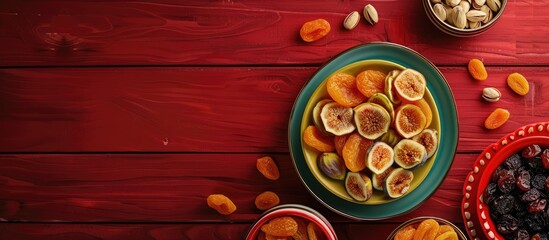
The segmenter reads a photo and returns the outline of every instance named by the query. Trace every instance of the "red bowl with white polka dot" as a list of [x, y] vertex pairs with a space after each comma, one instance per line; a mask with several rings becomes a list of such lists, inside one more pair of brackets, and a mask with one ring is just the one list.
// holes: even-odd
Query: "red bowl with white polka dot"
[[468, 174], [463, 188], [462, 215], [468, 235], [472, 240], [479, 239], [495, 239], [502, 240], [506, 239], [497, 232], [495, 224], [491, 219], [488, 205], [483, 202], [483, 194], [485, 189], [491, 180], [492, 174], [507, 158], [516, 153], [520, 153], [526, 147], [533, 144], [537, 144], [544, 148], [549, 148], [549, 122], [543, 122], [524, 126], [509, 134], [487, 147], [477, 159], [473, 166], [473, 170]]

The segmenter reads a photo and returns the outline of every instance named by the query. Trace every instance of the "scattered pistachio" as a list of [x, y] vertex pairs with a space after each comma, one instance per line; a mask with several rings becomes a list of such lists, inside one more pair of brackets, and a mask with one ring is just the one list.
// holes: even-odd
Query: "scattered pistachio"
[[435, 14], [440, 20], [445, 21], [447, 17], [447, 13], [443, 5], [439, 3], [434, 5], [433, 8]]
[[483, 89], [483, 93], [482, 95], [483, 99], [489, 102], [497, 102], [501, 97], [501, 92], [496, 88], [492, 87], [488, 87]]
[[344, 28], [348, 30], [351, 30], [355, 28], [358, 24], [360, 20], [360, 14], [356, 11], [352, 11], [354, 12], [349, 13], [347, 17], [345, 19], [343, 23]]
[[367, 4], [364, 8], [363, 10], [363, 14], [366, 20], [372, 25], [373, 25], [378, 22], [378, 14], [376, 10], [371, 4]]
[[486, 13], [482, 12], [484, 11], [474, 10], [472, 10], [468, 12], [467, 11], [466, 16], [468, 21], [473, 22], [478, 22], [483, 21], [486, 17]]

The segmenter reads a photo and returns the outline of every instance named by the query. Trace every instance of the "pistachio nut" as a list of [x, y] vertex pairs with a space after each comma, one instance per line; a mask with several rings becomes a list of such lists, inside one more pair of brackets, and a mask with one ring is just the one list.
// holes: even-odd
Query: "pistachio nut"
[[445, 3], [450, 6], [453, 7], [457, 6], [462, 1], [460, 0], [445, 0]]
[[475, 9], [479, 10], [482, 6], [486, 4], [486, 0], [473, 0], [472, 3], [472, 7]]
[[475, 29], [480, 27], [481, 26], [482, 26], [481, 22], [474, 22], [468, 21], [469, 28], [471, 29]]
[[499, 0], [486, 0], [486, 3], [490, 8], [493, 12], [498, 12], [501, 7], [501, 1]]
[[366, 20], [372, 25], [373, 25], [378, 22], [378, 15], [377, 11], [371, 4], [367, 4], [364, 8], [363, 10], [363, 14]]
[[472, 10], [468, 12], [467, 11], [466, 16], [468, 21], [473, 22], [478, 22], [483, 21], [486, 17], [486, 13], [482, 12], [484, 11], [474, 10]]
[[468, 12], [470, 9], [470, 3], [467, 1], [463, 0], [459, 3], [459, 7], [460, 6], [465, 10], [463, 11]]
[[453, 21], [456, 28], [463, 29], [466, 27], [467, 23], [467, 19], [466, 14], [462, 7], [458, 6], [457, 5], [454, 9], [454, 11], [453, 15], [454, 19]]
[[440, 0], [430, 0], [432, 4], [435, 4], [443, 2]]
[[435, 14], [441, 21], [445, 21], [447, 17], [446, 10], [445, 10], [443, 5], [439, 3], [433, 6], [433, 10]]
[[493, 16], [493, 12], [491, 10], [487, 5], [483, 5], [481, 9], [479, 10], [481, 11], [485, 13], [486, 13], [486, 18], [481, 22], [484, 24], [485, 24], [492, 20]]
[[360, 14], [356, 11], [352, 11], [354, 12], [349, 13], [345, 19], [343, 23], [344, 28], [348, 30], [351, 30], [355, 28], [358, 24], [360, 20]]
[[487, 101], [490, 102], [496, 102], [501, 98], [501, 94], [500, 92], [497, 88], [491, 87], [486, 87], [488, 88], [484, 88], [483, 91], [482, 98]]

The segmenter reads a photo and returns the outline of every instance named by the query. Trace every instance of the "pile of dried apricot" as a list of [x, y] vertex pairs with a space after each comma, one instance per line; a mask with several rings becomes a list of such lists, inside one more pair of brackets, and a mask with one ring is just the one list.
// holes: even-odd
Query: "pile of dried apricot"
[[259, 234], [257, 238], [259, 240], [279, 239], [308, 240], [319, 240], [326, 239], [325, 235], [319, 227], [314, 223], [304, 219], [297, 217], [287, 216], [282, 217], [278, 217], [271, 220], [265, 224], [261, 226]]
[[385, 192], [390, 198], [398, 198], [407, 193], [413, 178], [413, 170], [424, 164], [438, 149], [438, 132], [431, 126], [433, 114], [429, 103], [425, 100], [426, 80], [421, 73], [413, 69], [394, 70], [385, 72], [374, 69], [366, 69], [355, 75], [344, 73], [336, 73], [327, 78], [325, 86], [328, 95], [316, 103], [313, 109], [313, 122], [304, 129], [302, 137], [304, 144], [319, 152], [317, 162], [318, 167], [327, 177], [344, 182], [347, 193], [356, 201], [366, 201], [373, 195], [373, 189]]
[[457, 234], [453, 227], [449, 225], [440, 225], [436, 220], [432, 219], [425, 219], [421, 223], [408, 225], [398, 230], [395, 235], [393, 239], [396, 240], [412, 240], [418, 239], [441, 240], [457, 240], [459, 239]]

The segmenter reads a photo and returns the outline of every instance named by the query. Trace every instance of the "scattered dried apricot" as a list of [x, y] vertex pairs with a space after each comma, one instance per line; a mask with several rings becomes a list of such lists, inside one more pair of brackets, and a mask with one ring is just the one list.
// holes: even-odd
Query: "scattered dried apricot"
[[335, 149], [339, 156], [342, 156], [342, 150], [345, 144], [345, 143], [350, 135], [351, 134], [347, 134], [345, 135], [339, 136], [335, 136], [334, 139], [334, 143]]
[[519, 73], [513, 73], [508, 76], [507, 81], [508, 86], [516, 93], [523, 96], [527, 94], [529, 91], [529, 86], [528, 82], [524, 76]]
[[501, 108], [497, 108], [486, 118], [485, 123], [485, 128], [490, 129], [495, 129], [500, 127], [501, 126], [509, 119], [510, 115], [509, 111], [505, 109]]
[[306, 42], [312, 42], [320, 39], [324, 37], [329, 33], [331, 29], [330, 25], [328, 21], [324, 19], [317, 19], [315, 20], [309, 21], [304, 23], [300, 30], [300, 35], [302, 39]]
[[324, 136], [320, 130], [315, 126], [313, 125], [309, 125], [311, 126], [306, 127], [303, 133], [303, 141], [309, 146], [321, 152], [333, 152], [335, 149], [333, 138], [331, 137]]
[[414, 226], [410, 225], [398, 230], [394, 237], [394, 240], [412, 240], [414, 235], [416, 231], [416, 229]]
[[349, 74], [343, 73], [339, 73], [334, 75], [330, 76], [326, 82], [327, 91], [331, 98], [338, 103], [346, 107], [353, 107], [365, 101], [368, 98], [365, 96], [358, 90], [355, 77]]
[[346, 166], [350, 171], [354, 172], [363, 171], [366, 167], [365, 159], [369, 148], [373, 145], [373, 141], [362, 137], [359, 133], [355, 132], [350, 135], [345, 144], [342, 150], [342, 155]]
[[386, 74], [382, 72], [375, 70], [366, 70], [359, 73], [356, 77], [356, 82], [358, 90], [369, 99], [372, 96], [376, 93], [384, 93], [385, 89], [385, 82]]
[[293, 235], [296, 234], [296, 233], [298, 229], [298, 225], [296, 221], [291, 217], [277, 217], [268, 222], [268, 223], [261, 226], [261, 230], [267, 234], [268, 235], [270, 235], [282, 237], [288, 237]]
[[415, 102], [413, 102], [411, 103], [419, 107], [424, 114], [426, 118], [426, 121], [425, 128], [428, 128], [431, 124], [433, 116], [432, 111], [429, 105], [426, 100], [422, 98], [422, 99], [419, 100]]
[[268, 179], [273, 180], [277, 180], [280, 176], [279, 170], [277, 165], [275, 161], [270, 157], [266, 156], [261, 158], [257, 159], [256, 166], [259, 172]]
[[439, 226], [438, 222], [432, 219], [428, 219], [423, 221], [422, 221], [417, 228], [413, 238], [413, 240], [434, 239], [437, 234], [439, 230]]
[[471, 59], [468, 64], [468, 68], [469, 72], [474, 79], [479, 80], [486, 80], [488, 76], [488, 74], [484, 65], [483, 62], [478, 59]]
[[307, 229], [309, 240], [325, 240], [326, 238], [324, 234], [320, 228], [315, 224], [311, 222], [311, 223], [308, 224]]
[[257, 196], [255, 200], [255, 206], [260, 210], [266, 210], [271, 208], [279, 204], [280, 200], [277, 194], [273, 192], [269, 191], [265, 191]]
[[207, 197], [207, 202], [208, 206], [214, 209], [219, 213], [224, 215], [228, 215], [234, 212], [237, 208], [233, 202], [227, 197], [225, 195], [219, 194], [212, 194]]

